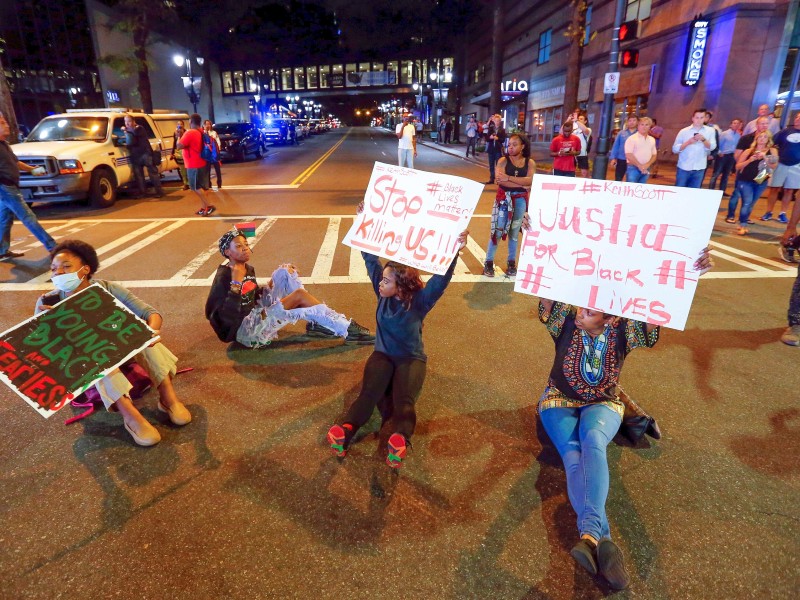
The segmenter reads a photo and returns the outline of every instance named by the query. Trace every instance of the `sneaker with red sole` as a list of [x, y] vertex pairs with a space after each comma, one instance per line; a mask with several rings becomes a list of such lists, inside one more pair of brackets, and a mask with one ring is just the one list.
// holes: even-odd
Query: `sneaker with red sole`
[[387, 464], [392, 468], [399, 468], [402, 466], [402, 462], [406, 455], [407, 449], [407, 445], [405, 437], [398, 433], [393, 433], [388, 440], [388, 452], [386, 460]]
[[343, 426], [337, 425], [333, 425], [329, 430], [327, 434], [327, 440], [330, 445], [331, 451], [333, 454], [339, 458], [344, 458], [347, 453], [347, 447], [349, 439], [352, 435], [352, 427], [345, 423]]

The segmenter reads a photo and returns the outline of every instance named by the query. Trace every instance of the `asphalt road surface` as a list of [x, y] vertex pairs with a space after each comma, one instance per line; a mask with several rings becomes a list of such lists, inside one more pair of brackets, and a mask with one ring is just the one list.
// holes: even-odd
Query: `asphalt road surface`
[[[121, 281], [164, 315], [163, 341], [192, 371], [176, 376], [176, 390], [195, 418], [186, 428], [171, 427], [156, 412], [153, 391], [136, 403], [163, 436], [160, 445], [147, 449], [135, 446], [117, 414], [99, 412], [67, 427], [64, 420], [80, 411], [69, 407], [46, 421], [4, 386], [0, 397], [0, 598], [340, 598], [353, 597], [522, 599], [602, 598], [612, 591], [576, 566], [568, 554], [577, 537], [560, 461], [537, 421], [534, 408], [552, 362], [552, 341], [535, 318], [535, 300], [513, 293], [510, 279], [481, 277], [494, 187], [486, 188], [470, 228], [473, 233], [450, 286], [425, 323], [428, 377], [419, 401], [414, 446], [399, 477], [389, 473], [378, 450], [375, 421], [342, 463], [331, 457], [323, 439], [328, 427], [357, 393], [369, 348], [306, 338], [301, 322], [286, 329], [277, 343], [258, 351], [220, 344], [202, 315], [207, 289], [219, 261], [215, 240], [234, 223], [252, 219], [258, 226], [253, 265], [264, 280], [279, 262], [294, 261], [314, 295], [374, 330], [375, 301], [359, 256], [342, 243], [375, 161], [396, 162], [396, 139], [382, 130], [339, 129], [292, 147], [275, 147], [262, 159], [223, 166], [224, 188], [213, 194], [218, 213], [211, 218], [196, 217], [197, 200], [173, 184], [164, 200], [121, 199], [112, 209], [92, 211], [73, 203], [39, 206], [36, 213], [55, 238], [77, 237], [95, 245], [101, 258], [100, 278]], [[665, 330], [657, 347], [631, 355], [622, 378], [627, 391], [657, 417], [665, 437], [644, 450], [610, 446], [611, 489], [607, 507], [614, 537], [625, 552], [633, 585], [618, 598], [790, 598], [800, 589], [797, 543], [800, 472], [799, 350], [779, 343], [796, 268], [776, 259], [777, 224], [757, 223], [747, 238], [738, 238], [721, 217], [712, 239], [717, 268], [700, 282], [685, 332]], [[49, 289], [46, 252], [24, 228], [14, 225], [12, 250], [25, 251], [25, 258], [0, 264], [0, 331], [30, 316], [38, 294]], [[486, 169], [431, 147], [421, 147], [416, 167], [484, 181]], [[504, 244], [495, 262], [505, 265]]]

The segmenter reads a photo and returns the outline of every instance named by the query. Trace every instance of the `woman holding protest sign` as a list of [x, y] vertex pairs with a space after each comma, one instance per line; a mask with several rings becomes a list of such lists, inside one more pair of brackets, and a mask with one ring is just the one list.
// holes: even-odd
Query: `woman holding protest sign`
[[[117, 283], [92, 278], [100, 266], [95, 249], [87, 243], [77, 240], [63, 240], [50, 252], [52, 281], [57, 290], [43, 295], [38, 299], [35, 309], [36, 315], [71, 295], [79, 292], [97, 282], [133, 313], [145, 321], [158, 335], [162, 326], [162, 318], [155, 308], [148, 305]], [[148, 372], [150, 378], [156, 385], [159, 393], [158, 410], [166, 415], [174, 425], [186, 425], [192, 420], [191, 413], [179, 400], [172, 384], [172, 378], [176, 373], [177, 357], [160, 342], [156, 342], [139, 353], [134, 359]], [[107, 410], [112, 412], [117, 411], [122, 415], [125, 428], [139, 446], [150, 446], [157, 444], [161, 438], [157, 430], [147, 421], [133, 404], [130, 397], [131, 384], [119, 369], [115, 369], [94, 384]]]
[[499, 160], [496, 171], [495, 182], [499, 185], [492, 211], [490, 240], [487, 251], [483, 275], [489, 277], [494, 277], [494, 258], [498, 244], [498, 236], [504, 240], [508, 238], [508, 254], [506, 274], [510, 278], [517, 274], [516, 256], [519, 233], [523, 216], [527, 210], [530, 189], [535, 168], [535, 161], [530, 158], [530, 144], [525, 134], [515, 133], [509, 137], [507, 155]]
[[[361, 392], [342, 419], [329, 429], [327, 436], [332, 452], [338, 457], [343, 458], [354, 435], [369, 419], [375, 407], [379, 408], [383, 422], [392, 419], [394, 431], [388, 440], [387, 464], [394, 469], [401, 466], [415, 428], [416, 420], [415, 403], [420, 393], [426, 374], [426, 360], [422, 339], [423, 320], [444, 292], [452, 277], [458, 258], [457, 253], [444, 275], [433, 275], [425, 285], [417, 269], [392, 261], [383, 266], [375, 255], [362, 252], [378, 303], [376, 314], [377, 325], [375, 347], [365, 366]], [[458, 238], [458, 250], [462, 249], [466, 244], [469, 231], [463, 231]], [[359, 214], [364, 210], [363, 200], [358, 209]]]
[[[609, 487], [609, 473], [606, 448], [620, 429], [627, 406], [636, 405], [618, 388], [620, 371], [628, 354], [636, 348], [654, 346], [659, 339], [659, 327], [645, 322], [622, 318], [590, 308], [580, 308], [540, 297], [539, 318], [555, 341], [555, 356], [548, 383], [538, 403], [538, 411], [543, 427], [562, 459], [566, 472], [568, 497], [577, 517], [579, 539], [570, 552], [575, 561], [593, 575], [600, 573], [613, 589], [625, 589], [629, 583], [629, 576], [625, 568], [621, 550], [612, 540], [605, 508]], [[694, 269], [701, 275], [713, 267], [709, 252], [706, 247], [694, 264]], [[530, 231], [529, 217], [525, 215], [523, 227]]]

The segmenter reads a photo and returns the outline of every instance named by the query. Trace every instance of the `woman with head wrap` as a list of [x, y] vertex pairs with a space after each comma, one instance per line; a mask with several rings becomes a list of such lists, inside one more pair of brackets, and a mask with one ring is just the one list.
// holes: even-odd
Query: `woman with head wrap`
[[223, 234], [219, 241], [219, 251], [229, 261], [219, 266], [206, 303], [205, 314], [220, 340], [226, 342], [236, 341], [245, 346], [255, 348], [267, 345], [276, 338], [279, 330], [288, 324], [303, 320], [307, 321], [307, 333], [314, 336], [330, 338], [341, 337], [347, 342], [372, 343], [375, 338], [368, 330], [352, 320], [326, 306], [305, 290], [294, 265], [284, 264], [279, 266], [266, 286], [258, 286], [254, 268], [249, 263], [252, 252], [244, 234], [235, 228]]

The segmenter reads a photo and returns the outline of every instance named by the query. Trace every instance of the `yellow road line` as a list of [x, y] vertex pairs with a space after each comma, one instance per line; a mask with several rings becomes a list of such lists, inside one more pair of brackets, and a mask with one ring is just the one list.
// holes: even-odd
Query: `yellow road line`
[[298, 186], [305, 182], [337, 148], [344, 142], [350, 131], [348, 131], [333, 147], [313, 163], [296, 178], [291, 184], [292, 186], [298, 185]]

